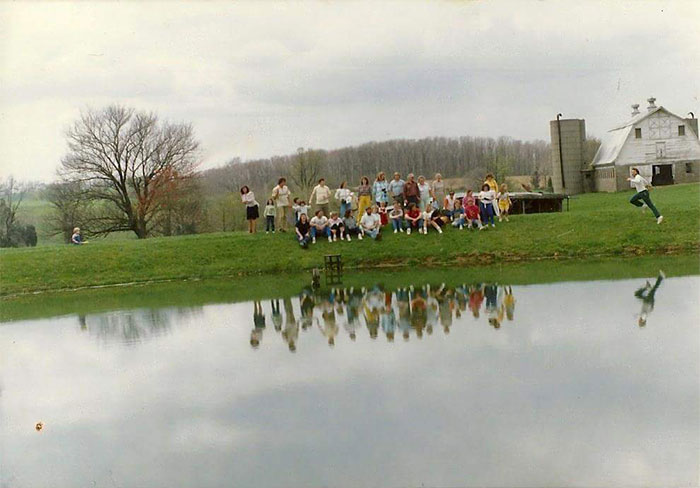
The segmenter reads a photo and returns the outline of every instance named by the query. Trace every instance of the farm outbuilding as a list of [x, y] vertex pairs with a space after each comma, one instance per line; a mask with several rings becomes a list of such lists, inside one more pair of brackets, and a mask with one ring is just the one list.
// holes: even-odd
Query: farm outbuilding
[[653, 185], [662, 185], [700, 181], [700, 140], [698, 136], [698, 121], [691, 112], [691, 118], [683, 118], [655, 104], [656, 98], [649, 98], [646, 112], [640, 112], [638, 104], [632, 105], [632, 118], [608, 131], [592, 161], [582, 161], [585, 138], [585, 121], [577, 119], [551, 121], [553, 183], [556, 192], [571, 194], [594, 191], [609, 192], [628, 190], [631, 184], [627, 181], [632, 167], [638, 168], [642, 176], [651, 181]]

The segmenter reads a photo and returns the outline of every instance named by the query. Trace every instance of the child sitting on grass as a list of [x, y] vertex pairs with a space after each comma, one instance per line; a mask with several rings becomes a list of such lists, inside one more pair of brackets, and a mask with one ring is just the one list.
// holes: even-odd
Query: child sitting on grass
[[407, 229], [405, 234], [410, 235], [413, 229], [417, 229], [419, 233], [423, 233], [423, 222], [422, 213], [415, 203], [411, 203], [405, 215]]
[[457, 199], [454, 203], [454, 208], [452, 212], [452, 218], [453, 222], [452, 223], [453, 227], [457, 227], [462, 230], [465, 223], [464, 214], [464, 209], [461, 200]]
[[404, 213], [401, 204], [397, 202], [395, 202], [392, 209], [388, 215], [393, 227], [394, 233], [400, 232], [404, 232], [403, 223], [403, 217]]
[[270, 232], [275, 233], [275, 226], [274, 224], [276, 212], [276, 208], [273, 199], [268, 199], [264, 211], [264, 215], [266, 219], [266, 233]]
[[502, 222], [503, 218], [508, 222], [509, 220], [508, 216], [510, 208], [512, 204], [508, 191], [507, 184], [503, 183], [500, 187], [500, 190], [497, 196], [498, 205], [499, 209], [499, 222]]
[[344, 231], [348, 242], [352, 241], [351, 240], [351, 235], [357, 235], [359, 240], [362, 240], [363, 236], [362, 229], [358, 225], [356, 220], [353, 216], [352, 210], [348, 209], [345, 213], [343, 221], [344, 227]]
[[343, 221], [336, 212], [331, 212], [330, 218], [328, 222], [328, 226], [330, 230], [333, 241], [338, 241], [338, 234], [341, 240], [345, 239], [344, 238], [344, 231], [345, 229]]
[[[314, 217], [310, 220], [311, 228], [311, 233], [312, 243], [316, 244], [316, 235], [325, 235], [328, 237], [328, 241], [332, 242], [330, 230], [327, 217], [324, 216], [322, 210], [317, 210]], [[299, 215], [305, 215], [304, 213]]]

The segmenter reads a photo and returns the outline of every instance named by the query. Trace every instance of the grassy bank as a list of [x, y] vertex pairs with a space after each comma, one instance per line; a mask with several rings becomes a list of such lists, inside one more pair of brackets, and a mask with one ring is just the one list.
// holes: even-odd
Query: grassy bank
[[[294, 273], [272, 280], [265, 276], [252, 277], [244, 280], [215, 279], [191, 281], [177, 281], [129, 286], [40, 293], [0, 299], [0, 322], [59, 316], [71, 314], [85, 315], [116, 310], [173, 307], [196, 307], [210, 304], [292, 297], [310, 285], [310, 273]], [[494, 283], [512, 285], [525, 285], [562, 282], [637, 278], [641, 280], [655, 276], [660, 267], [668, 277], [696, 274], [700, 263], [699, 256], [678, 256], [592, 259], [584, 261], [568, 260], [554, 263], [524, 262], [461, 268], [421, 268], [379, 269], [346, 273], [343, 278], [342, 287], [370, 287], [379, 283], [390, 289], [414, 285], [446, 283], [449, 287], [465, 283]], [[322, 279], [321, 290], [327, 288]]]
[[323, 254], [340, 253], [347, 268], [370, 269], [380, 266], [398, 265], [482, 265], [514, 261], [656, 254], [697, 254], [700, 247], [700, 184], [659, 187], [651, 195], [667, 220], [661, 225], [656, 225], [652, 216], [626, 203], [632, 193], [582, 195], [572, 199], [570, 212], [515, 216], [508, 222], [482, 232], [449, 229], [442, 235], [394, 235], [387, 232], [381, 243], [369, 240], [338, 243], [320, 242], [307, 250], [300, 249], [290, 234], [266, 234], [222, 233], [128, 241], [102, 241], [83, 246], [49, 246], [30, 249], [13, 249], [0, 251], [1, 295], [120, 283], [172, 279], [230, 277], [261, 273], [280, 274], [300, 271], [322, 265]]

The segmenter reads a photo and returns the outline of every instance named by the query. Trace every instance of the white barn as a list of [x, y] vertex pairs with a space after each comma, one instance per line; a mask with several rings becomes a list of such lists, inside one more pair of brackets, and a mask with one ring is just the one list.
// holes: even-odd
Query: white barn
[[700, 181], [700, 141], [698, 137], [698, 120], [693, 117], [688, 119], [677, 116], [661, 106], [655, 106], [655, 98], [648, 98], [649, 105], [645, 114], [638, 111], [639, 105], [633, 105], [632, 118], [627, 122], [608, 131], [592, 162], [591, 169], [584, 172], [588, 190], [612, 192], [629, 189], [631, 185], [626, 180], [629, 176], [631, 166], [638, 168], [641, 174], [655, 185]]

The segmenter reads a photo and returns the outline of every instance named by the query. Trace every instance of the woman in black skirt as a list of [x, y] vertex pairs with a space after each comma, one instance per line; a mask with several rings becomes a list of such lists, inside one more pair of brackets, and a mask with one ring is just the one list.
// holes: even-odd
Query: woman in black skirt
[[246, 206], [246, 220], [248, 221], [249, 233], [255, 233], [256, 229], [256, 221], [259, 217], [259, 207], [258, 203], [255, 199], [254, 194], [248, 187], [246, 184], [240, 190], [242, 203]]

